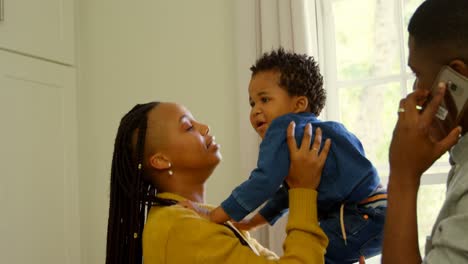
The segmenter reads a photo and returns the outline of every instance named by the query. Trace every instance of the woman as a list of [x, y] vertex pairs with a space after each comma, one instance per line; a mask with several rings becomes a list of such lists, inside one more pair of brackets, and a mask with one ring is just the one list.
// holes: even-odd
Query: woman
[[[293, 133], [293, 124], [287, 129], [292, 163], [287, 181], [290, 188], [290, 214], [284, 246], [285, 254], [280, 258], [260, 245], [246, 233], [240, 233], [229, 221], [223, 225], [214, 224], [203, 217], [212, 208], [204, 204], [205, 183], [221, 159], [218, 145], [209, 133], [209, 127], [195, 120], [190, 112], [178, 104], [152, 102], [136, 106], [122, 118], [116, 138], [111, 173], [111, 191], [108, 230], [106, 263], [141, 263], [142, 256], [145, 264], [162, 263], [323, 263], [324, 255], [328, 240], [318, 225], [316, 210], [317, 187], [320, 180], [320, 176], [330, 145], [329, 140], [325, 143], [320, 154], [316, 150], [320, 148], [321, 134], [318, 130], [313, 147], [309, 149], [312, 131], [312, 127], [308, 125], [301, 147], [297, 148]], [[310, 171], [317, 172], [311, 176]]]

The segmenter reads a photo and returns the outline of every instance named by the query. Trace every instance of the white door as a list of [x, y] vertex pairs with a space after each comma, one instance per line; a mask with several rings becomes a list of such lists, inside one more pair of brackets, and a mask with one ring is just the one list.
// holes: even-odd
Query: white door
[[68, 64], [74, 64], [74, 0], [0, 0], [0, 8], [2, 8], [3, 18], [0, 22], [0, 48], [21, 53], [39, 57]]
[[76, 146], [75, 73], [73, 68], [6, 52], [0, 50], [0, 119], [1, 123], [0, 136], [0, 263], [12, 263], [16, 264], [37, 263], [57, 264], [80, 263], [79, 224], [76, 160]]

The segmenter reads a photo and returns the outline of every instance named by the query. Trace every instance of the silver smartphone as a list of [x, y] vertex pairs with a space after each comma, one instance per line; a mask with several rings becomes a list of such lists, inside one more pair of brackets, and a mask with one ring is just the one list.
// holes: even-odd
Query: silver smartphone
[[439, 72], [433, 84], [432, 91], [436, 91], [439, 83], [442, 82], [446, 83], [447, 87], [443, 100], [436, 114], [436, 117], [434, 121], [436, 130], [433, 136], [440, 140], [449, 134], [451, 130], [457, 126], [462, 126], [462, 135], [468, 130], [467, 121], [468, 117], [467, 113], [468, 103], [468, 78], [457, 72], [448, 66], [443, 66]]

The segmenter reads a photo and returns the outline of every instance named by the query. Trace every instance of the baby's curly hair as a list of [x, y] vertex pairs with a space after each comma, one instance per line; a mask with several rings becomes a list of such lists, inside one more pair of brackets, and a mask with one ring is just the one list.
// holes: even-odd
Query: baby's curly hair
[[286, 52], [282, 47], [277, 50], [275, 50], [270, 53], [264, 53], [250, 69], [252, 72], [252, 77], [256, 75], [257, 73], [271, 70], [280, 72], [280, 81], [279, 86], [285, 89], [289, 95], [296, 96], [306, 96], [308, 100], [310, 111], [317, 116], [320, 114], [325, 104], [326, 96], [326, 92], [323, 86], [323, 78], [321, 74], [317, 63], [314, 58], [305, 54], [298, 54], [290, 52]]

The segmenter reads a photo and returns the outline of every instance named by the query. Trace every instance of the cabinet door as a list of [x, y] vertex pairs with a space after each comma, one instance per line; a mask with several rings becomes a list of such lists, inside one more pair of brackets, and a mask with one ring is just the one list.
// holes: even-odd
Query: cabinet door
[[3, 4], [3, 21], [0, 21], [0, 48], [43, 58], [67, 64], [74, 64], [74, 0], [0, 0]]
[[2, 125], [0, 132], [0, 246], [0, 263], [24, 264], [29, 263], [70, 264], [80, 263], [78, 192], [76, 141], [76, 126], [77, 122], [75, 106], [75, 72], [73, 68], [6, 52], [0, 50], [0, 118]]

